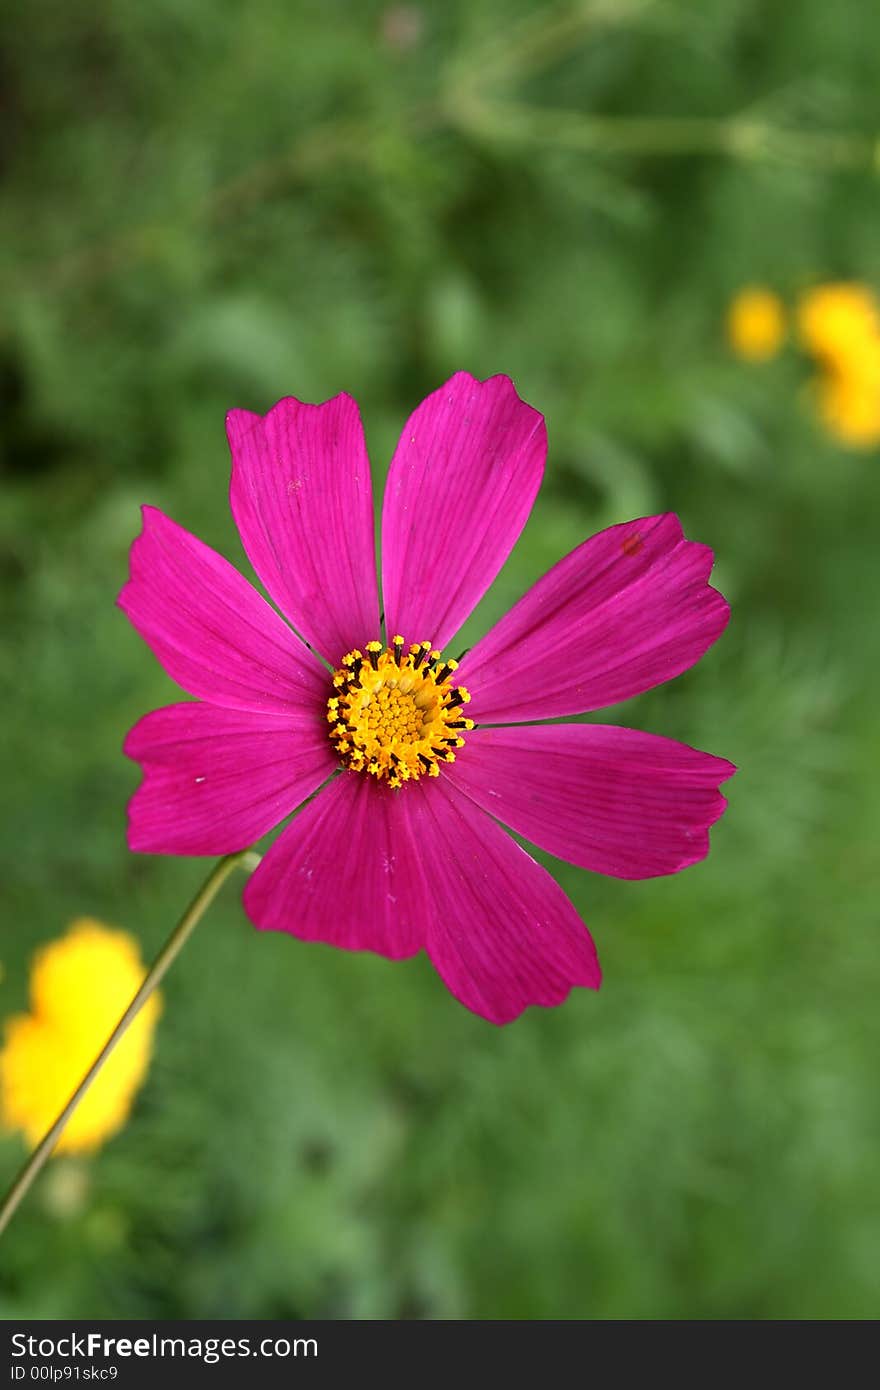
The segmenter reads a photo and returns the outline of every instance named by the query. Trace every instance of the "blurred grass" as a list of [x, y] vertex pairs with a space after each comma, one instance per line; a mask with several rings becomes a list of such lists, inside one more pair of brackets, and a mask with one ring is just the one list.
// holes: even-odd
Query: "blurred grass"
[[[34, 0], [25, 13], [0, 12], [3, 204], [0, 208], [0, 524], [4, 801], [0, 1012], [24, 1005], [29, 953], [81, 912], [124, 925], [155, 951], [205, 867], [126, 854], [123, 806], [138, 777], [118, 752], [126, 727], [174, 690], [113, 605], [142, 500], [155, 503], [237, 561], [241, 555], [226, 508], [225, 409], [352, 391], [361, 403], [378, 482], [407, 411], [454, 369], [507, 373], [549, 419], [549, 479], [522, 542], [467, 632], [479, 631], [564, 551], [601, 525], [667, 506], [718, 553], [717, 581], [735, 607], [724, 642], [685, 678], [609, 715], [726, 755], [741, 767], [709, 861], [674, 879], [625, 884], [558, 868], [600, 944], [605, 988], [495, 1031], [458, 1007], [422, 959], [398, 965], [253, 933], [229, 890], [169, 978], [155, 1066], [131, 1124], [85, 1171], [55, 1164], [8, 1232], [0, 1266], [0, 1307], [6, 1317], [167, 1316], [872, 1318], [878, 1281], [877, 870], [880, 632], [876, 619], [878, 457], [841, 452], [821, 436], [802, 405], [803, 364], [792, 351], [767, 367], [747, 368], [726, 355], [720, 328], [728, 296], [744, 282], [766, 281], [788, 296], [816, 278], [858, 277], [880, 286], [877, 55], [880, 15], [869, 0], [836, 9], [819, 0], [681, 0], [554, 5], [483, 0], [437, 7], [186, 0], [141, 7]], [[22, 1158], [11, 1137], [0, 1146], [1, 1178]]]

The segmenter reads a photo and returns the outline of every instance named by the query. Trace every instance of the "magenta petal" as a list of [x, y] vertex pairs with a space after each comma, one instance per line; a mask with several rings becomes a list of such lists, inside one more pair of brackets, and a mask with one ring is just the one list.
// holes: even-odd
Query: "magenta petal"
[[326, 722], [317, 714], [300, 713], [287, 716], [226, 709], [192, 701], [159, 709], [142, 718], [127, 735], [123, 751], [143, 766], [144, 780], [129, 804], [129, 845], [132, 851], [190, 855], [221, 855], [248, 847], [288, 815], [332, 774], [337, 763], [327, 736]]
[[471, 1010], [497, 1024], [509, 1022], [530, 1005], [554, 1006], [565, 1000], [572, 986], [599, 987], [601, 975], [593, 941], [571, 902], [551, 875], [531, 858], [504, 830], [446, 782], [445, 773], [436, 781], [404, 787], [400, 797], [415, 802], [414, 826], [431, 910], [428, 917], [427, 950], [437, 970], [453, 994]]
[[675, 872], [704, 858], [709, 848], [708, 828], [720, 817], [727, 803], [717, 786], [736, 772], [733, 764], [669, 739], [625, 728], [585, 724], [486, 728], [472, 731], [454, 765], [444, 771], [447, 778], [478, 805], [547, 852], [594, 871], [631, 880]]
[[707, 583], [714, 557], [709, 547], [685, 540], [677, 516], [666, 514], [614, 526], [585, 541], [539, 580], [466, 656], [456, 674], [474, 698], [468, 713], [480, 723], [504, 723], [582, 713], [616, 703], [670, 680], [694, 664], [725, 629], [730, 613], [725, 599]]
[[293, 398], [282, 399], [264, 418], [239, 409], [228, 412], [227, 430], [233, 461], [229, 501], [245, 549], [266, 590], [298, 631], [336, 667], [347, 651], [379, 635], [379, 617], [370, 468], [357, 404], [349, 395], [341, 394], [319, 405], [305, 404]]
[[405, 426], [392, 461], [385, 490], [382, 528], [383, 582], [387, 634], [401, 633], [409, 642], [429, 640], [442, 648], [454, 635], [498, 573], [522, 530], [541, 482], [547, 446], [543, 417], [519, 398], [509, 378], [499, 375], [482, 382], [461, 371], [421, 403]]
[[254, 588], [224, 558], [155, 508], [143, 507], [143, 530], [131, 546], [129, 579], [117, 601], [170, 676], [189, 693], [226, 708], [289, 713], [292, 707], [319, 708], [327, 694], [328, 672]]
[[411, 956], [423, 947], [427, 906], [423, 881], [411, 827], [412, 800], [359, 773], [344, 772], [295, 818], [274, 843], [250, 879], [244, 893], [245, 910], [259, 928], [285, 931], [307, 941], [319, 941], [353, 950], [369, 950], [396, 960]]

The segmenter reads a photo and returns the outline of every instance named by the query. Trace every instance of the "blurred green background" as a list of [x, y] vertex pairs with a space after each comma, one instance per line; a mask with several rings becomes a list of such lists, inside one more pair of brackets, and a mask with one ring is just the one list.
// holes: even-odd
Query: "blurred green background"
[[[564, 552], [601, 526], [667, 507], [718, 554], [715, 581], [734, 605], [729, 632], [694, 672], [604, 717], [684, 739], [740, 765], [709, 860], [675, 878], [629, 884], [557, 867], [599, 943], [606, 985], [498, 1031], [455, 1003], [423, 957], [399, 965], [252, 931], [230, 884], [169, 976], [153, 1068], [128, 1127], [89, 1163], [55, 1159], [14, 1221], [0, 1251], [0, 1310], [7, 1317], [843, 1318], [876, 1316], [880, 1256], [877, 965], [880, 625], [876, 620], [880, 457], [827, 440], [803, 405], [807, 365], [792, 346], [766, 366], [736, 361], [723, 340], [725, 305], [744, 282], [767, 282], [788, 299], [815, 279], [857, 278], [879, 286], [880, 12], [871, 0], [592, 0], [560, 5], [491, 0], [405, 5], [277, 0], [34, 0], [1, 11], [0, 308], [3, 840], [0, 1014], [25, 1007], [30, 954], [83, 913], [129, 928], [153, 954], [207, 866], [127, 854], [123, 811], [139, 775], [118, 750], [128, 726], [175, 691], [115, 606], [142, 500], [158, 505], [233, 559], [244, 562], [227, 510], [226, 408], [265, 410], [284, 393], [319, 401], [345, 388], [360, 400], [378, 483], [409, 409], [456, 369], [512, 375], [522, 395], [549, 418], [548, 477], [523, 540], [468, 631], [477, 632]], [[25, 1150], [9, 1135], [0, 1142], [0, 1183], [11, 1178]]]

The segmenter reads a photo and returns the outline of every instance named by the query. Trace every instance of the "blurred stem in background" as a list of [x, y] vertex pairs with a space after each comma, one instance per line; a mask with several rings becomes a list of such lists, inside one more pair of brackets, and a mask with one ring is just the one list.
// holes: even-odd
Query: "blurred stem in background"
[[528, 18], [498, 46], [484, 53], [471, 54], [454, 79], [445, 107], [450, 122], [476, 138], [522, 145], [541, 144], [611, 156], [647, 157], [713, 154], [736, 159], [797, 164], [821, 170], [853, 167], [880, 170], [880, 135], [788, 128], [751, 108], [723, 118], [606, 116], [488, 98], [486, 89], [499, 82], [515, 82], [563, 56], [592, 31], [648, 25], [669, 30], [687, 20], [656, 0], [594, 0]]
[[[594, 0], [530, 16], [491, 45], [469, 51], [465, 60], [452, 59], [440, 73], [436, 92], [423, 102], [401, 108], [396, 119], [401, 133], [415, 144], [429, 134], [451, 129], [481, 144], [566, 149], [609, 158], [687, 157], [709, 155], [745, 162], [781, 165], [828, 173], [848, 169], [880, 173], [880, 133], [801, 128], [773, 111], [774, 92], [755, 106], [723, 117], [605, 115], [522, 103], [492, 94], [492, 88], [510, 86], [542, 70], [574, 49], [589, 36], [607, 30], [652, 26], [667, 31], [683, 21], [657, 0]], [[388, 112], [378, 120], [367, 117], [321, 122], [300, 134], [282, 153], [257, 163], [213, 187], [192, 205], [191, 218], [220, 224], [294, 183], [326, 178], [329, 166], [372, 161], [374, 149], [387, 132]], [[95, 280], [123, 266], [158, 254], [175, 227], [157, 224], [135, 227], [72, 252], [40, 271], [42, 285]]]
[[128, 1007], [93, 1063], [45, 1136], [31, 1154], [10, 1187], [0, 1207], [0, 1236], [5, 1229], [30, 1187], [50, 1156], [72, 1114], [109, 1057], [145, 1004], [154, 992], [230, 874], [239, 867], [250, 874], [260, 861], [260, 856], [253, 851], [247, 850], [226, 856], [219, 860], [169, 936]]
[[460, 94], [459, 120], [463, 127], [486, 138], [520, 144], [540, 144], [600, 154], [638, 157], [713, 154], [740, 159], [793, 164], [830, 171], [836, 168], [880, 166], [880, 141], [861, 134], [786, 129], [746, 116], [712, 119], [681, 117], [605, 117], [507, 102], [487, 102], [476, 93]]

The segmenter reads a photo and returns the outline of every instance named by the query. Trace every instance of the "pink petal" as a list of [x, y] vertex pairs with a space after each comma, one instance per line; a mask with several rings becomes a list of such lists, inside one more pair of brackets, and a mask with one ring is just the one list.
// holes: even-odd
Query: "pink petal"
[[419, 405], [406, 424], [392, 461], [385, 492], [382, 529], [383, 580], [387, 634], [401, 633], [409, 641], [430, 640], [440, 648], [451, 639], [498, 573], [522, 530], [541, 482], [547, 446], [543, 417], [520, 399], [508, 377], [498, 375], [482, 383], [461, 371]]
[[130, 578], [117, 601], [170, 676], [189, 693], [223, 707], [289, 713], [297, 707], [319, 708], [327, 695], [329, 677], [327, 671], [253, 587], [225, 559], [154, 507], [143, 507], [143, 530], [131, 547]]
[[338, 763], [327, 737], [326, 720], [308, 713], [285, 716], [226, 709], [192, 701], [158, 709], [141, 719], [127, 735], [123, 751], [143, 766], [144, 780], [129, 804], [128, 847], [137, 852], [192, 855], [219, 855], [238, 851], [253, 843], [287, 816], [330, 777]]
[[575, 909], [555, 880], [493, 821], [445, 781], [445, 770], [440, 780], [403, 787], [401, 797], [416, 803], [413, 820], [431, 912], [428, 917], [427, 951], [451, 992], [468, 1008], [497, 1024], [509, 1022], [531, 1004], [551, 1006], [561, 1003], [575, 985], [598, 989], [601, 976], [593, 941]]
[[486, 728], [472, 731], [454, 763], [444, 775], [478, 805], [547, 852], [590, 870], [631, 880], [675, 872], [704, 858], [709, 848], [708, 828], [717, 821], [727, 804], [717, 786], [736, 772], [733, 764], [669, 739], [625, 728], [584, 724]]
[[245, 549], [266, 590], [298, 631], [336, 668], [347, 651], [379, 635], [379, 617], [370, 468], [358, 406], [350, 396], [343, 393], [320, 405], [305, 404], [293, 398], [282, 399], [264, 418], [239, 409], [228, 412], [227, 430], [233, 461], [229, 501]]
[[611, 527], [583, 543], [537, 582], [466, 656], [456, 676], [474, 697], [467, 713], [481, 723], [504, 723], [582, 713], [622, 701], [675, 677], [693, 665], [724, 630], [730, 615], [727, 603], [707, 582], [714, 558], [710, 548], [684, 539], [678, 517], [667, 513]]
[[304, 940], [324, 942], [351, 950], [369, 950], [396, 960], [413, 955], [423, 946], [427, 906], [410, 820], [412, 798], [395, 792], [360, 773], [344, 772], [295, 818], [275, 842], [249, 880], [244, 895], [245, 910], [259, 928], [286, 931]]

